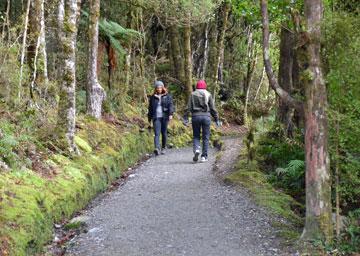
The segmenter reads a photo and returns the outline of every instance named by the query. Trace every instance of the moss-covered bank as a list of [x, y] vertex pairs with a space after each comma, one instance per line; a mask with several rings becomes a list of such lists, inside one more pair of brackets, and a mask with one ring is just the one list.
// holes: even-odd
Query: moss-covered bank
[[[13, 169], [6, 171], [0, 172], [0, 255], [9, 255], [13, 256], [31, 255], [40, 251], [45, 243], [52, 239], [53, 224], [64, 219], [70, 218], [75, 212], [85, 207], [90, 200], [97, 194], [103, 191], [116, 179], [121, 176], [122, 171], [135, 163], [146, 153], [152, 151], [153, 135], [146, 129], [141, 129], [130, 122], [127, 125], [81, 118], [77, 122], [78, 129], [76, 143], [81, 152], [81, 156], [70, 157], [57, 153], [48, 156], [45, 163], [52, 171], [53, 175], [45, 175], [29, 168]], [[170, 125], [169, 131], [170, 142], [176, 146], [181, 146], [190, 141], [190, 129], [185, 129], [178, 121], [173, 121]]]
[[257, 204], [264, 207], [277, 216], [286, 220], [285, 222], [281, 221], [274, 221], [272, 224], [278, 228], [281, 234], [290, 245], [300, 237], [300, 228], [303, 222], [302, 218], [293, 210], [301, 206], [292, 197], [276, 189], [267, 181], [266, 174], [261, 171], [256, 161], [247, 162], [245, 153], [242, 153], [236, 167], [237, 170], [225, 177], [225, 182], [232, 184], [239, 185], [246, 188], [251, 194]]

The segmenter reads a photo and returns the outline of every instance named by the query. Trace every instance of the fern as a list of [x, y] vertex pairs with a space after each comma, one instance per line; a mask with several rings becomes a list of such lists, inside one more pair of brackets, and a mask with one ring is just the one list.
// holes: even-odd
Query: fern
[[[139, 39], [143, 36], [142, 35], [141, 33], [137, 31], [132, 29], [128, 29], [123, 27], [119, 24], [113, 21], [109, 21], [105, 19], [100, 19], [99, 22], [99, 36], [101, 40], [110, 42], [111, 46], [119, 53], [121, 54], [125, 54], [127, 50], [125, 50], [120, 42], [127, 43], [134, 39]], [[82, 12], [85, 17], [89, 17], [88, 13], [84, 11], [82, 11]]]
[[282, 181], [284, 182], [286, 186], [284, 187], [291, 187], [297, 189], [301, 189], [304, 183], [305, 179], [305, 162], [302, 160], [292, 160], [288, 163], [286, 168], [277, 168], [275, 172], [276, 172], [277, 175], [281, 177]]

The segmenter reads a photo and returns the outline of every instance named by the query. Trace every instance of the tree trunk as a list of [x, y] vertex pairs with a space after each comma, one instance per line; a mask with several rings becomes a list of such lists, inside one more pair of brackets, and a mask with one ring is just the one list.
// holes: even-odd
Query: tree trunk
[[35, 84], [42, 84], [46, 85], [48, 80], [47, 63], [46, 42], [45, 37], [45, 33], [44, 0], [34, 0], [31, 5], [30, 12], [30, 23], [29, 30], [30, 42], [28, 48], [28, 62], [33, 73], [33, 78], [32, 87]]
[[[281, 29], [280, 40], [280, 56], [279, 67], [278, 80], [279, 86], [290, 94], [293, 92], [293, 76], [294, 66], [293, 68], [294, 60], [294, 56], [295, 40], [294, 33], [287, 28], [283, 25]], [[287, 136], [292, 137], [293, 124], [292, 121], [292, 110], [290, 106], [279, 99], [279, 106], [277, 114], [277, 118], [283, 125], [286, 131]]]
[[248, 88], [250, 86], [255, 69], [257, 57], [256, 58], [257, 52], [257, 48], [256, 50], [255, 42], [253, 38], [253, 34], [252, 29], [251, 27], [248, 27], [247, 44], [248, 45], [247, 50], [247, 71], [244, 79], [243, 86], [244, 92], [248, 92], [249, 91]]
[[253, 70], [254, 70], [257, 61], [257, 57], [255, 54], [254, 58], [255, 59], [250, 61], [252, 62], [251, 67], [247, 67], [252, 70], [252, 71], [248, 73], [248, 77], [247, 82], [248, 84], [246, 94], [244, 108], [244, 124], [248, 126], [249, 125], [248, 114], [248, 104], [250, 95], [250, 91], [252, 79]]
[[305, 126], [306, 130], [305, 137], [306, 167], [306, 221], [304, 230], [302, 236], [305, 239], [313, 239], [321, 237], [325, 238], [327, 242], [331, 241], [333, 234], [331, 212], [332, 214], [331, 199], [330, 170], [330, 164], [328, 150], [328, 138], [327, 115], [326, 111], [327, 105], [327, 96], [325, 82], [323, 78], [321, 66], [321, 27], [323, 8], [321, 0], [304, 0], [306, 27], [307, 31], [304, 34], [307, 40], [304, 46], [305, 52], [307, 58], [306, 63], [302, 63], [302, 67], [307, 67], [302, 76], [303, 83], [305, 84], [305, 96], [306, 100], [305, 109]]
[[24, 26], [23, 39], [22, 44], [22, 48], [20, 62], [20, 74], [19, 83], [18, 100], [22, 99], [21, 98], [22, 82], [23, 74], [23, 70], [25, 55], [26, 51], [27, 33], [28, 29], [29, 17], [30, 8], [31, 0], [28, 0], [27, 3], [25, 18]]
[[263, 31], [263, 54], [264, 64], [267, 76], [269, 81], [269, 85], [275, 92], [282, 101], [287, 104], [302, 112], [303, 110], [303, 103], [298, 101], [291, 97], [289, 93], [280, 87], [273, 71], [272, 64], [270, 58], [270, 50], [269, 39], [270, 35], [269, 28], [269, 22], [267, 6], [267, 0], [261, 0], [261, 7]]
[[97, 119], [101, 119], [102, 107], [102, 103], [105, 98], [105, 91], [101, 86], [98, 81], [97, 72], [97, 64], [98, 42], [98, 35], [99, 31], [98, 27], [100, 11], [100, 0], [91, 0], [90, 3], [89, 29], [89, 46], [88, 59], [87, 82], [87, 114]]
[[216, 99], [217, 89], [219, 82], [222, 83], [223, 79], [223, 65], [224, 47], [224, 43], [226, 28], [227, 28], [228, 16], [231, 6], [230, 2], [226, 1], [225, 1], [222, 6], [220, 10], [218, 29], [217, 38], [217, 47], [215, 60], [213, 74], [214, 89], [213, 87], [214, 93], [213, 91], [214, 100]]
[[[127, 52], [125, 57], [124, 70], [124, 80], [126, 89], [125, 90], [127, 94], [129, 88], [130, 82], [130, 77], [131, 71], [130, 73], [131, 67], [131, 62], [132, 50], [132, 46], [130, 42], [127, 46]], [[131, 10], [128, 12], [127, 21], [127, 28], [133, 29], [133, 13]]]
[[169, 27], [170, 42], [171, 46], [172, 57], [174, 65], [174, 73], [176, 77], [179, 81], [184, 82], [185, 75], [184, 68], [184, 62], [182, 54], [180, 49], [179, 38], [179, 33], [178, 28], [174, 25], [173, 25]]
[[5, 15], [3, 23], [2, 32], [2, 41], [5, 42], [6, 38], [9, 42], [10, 40], [10, 12], [11, 0], [7, 0], [6, 11], [5, 10]]
[[189, 16], [188, 22], [184, 28], [184, 54], [185, 64], [184, 62], [185, 70], [185, 83], [188, 97], [189, 96], [190, 96], [193, 90], [192, 83], [192, 63], [191, 44], [191, 31], [190, 18]]
[[75, 127], [76, 107], [75, 103], [76, 99], [75, 95], [76, 81], [76, 52], [77, 30], [77, 23], [79, 12], [79, 0], [65, 0], [65, 6], [63, 30], [61, 42], [63, 54], [61, 63], [62, 75], [60, 90], [60, 97], [58, 111], [58, 122], [57, 124], [58, 134], [60, 138], [60, 142], [64, 148], [68, 150], [72, 154], [77, 154], [79, 153], [74, 141], [75, 133]]
[[302, 238], [306, 240], [312, 240], [324, 237], [329, 243], [332, 237], [331, 198], [330, 173], [327, 143], [327, 120], [326, 109], [327, 103], [325, 83], [322, 76], [320, 56], [320, 46], [322, 11], [322, 4], [321, 0], [305, 0], [305, 11], [307, 31], [302, 34], [303, 40], [302, 46], [304, 59], [300, 62], [305, 70], [302, 75], [303, 81], [305, 85], [305, 104], [301, 104], [293, 99], [288, 93], [280, 87], [273, 72], [270, 59], [269, 44], [269, 22], [267, 8], [267, 0], [261, 0], [261, 6], [263, 29], [263, 51], [266, 70], [269, 79], [269, 83], [276, 93], [283, 101], [299, 110], [304, 106], [305, 118], [305, 126], [306, 130], [305, 135], [306, 171], [306, 220]]
[[204, 51], [202, 61], [200, 62], [198, 76], [201, 79], [205, 79], [206, 70], [208, 62], [209, 48], [209, 35], [208, 37], [209, 31], [209, 23], [206, 23], [204, 34]]
[[213, 88], [214, 86], [214, 82], [215, 76], [217, 76], [218, 67], [217, 66], [218, 46], [217, 42], [218, 34], [217, 24], [218, 14], [217, 14], [215, 19], [216, 20], [211, 23], [209, 23], [209, 28], [210, 26], [209, 33], [209, 46], [208, 69], [207, 67], [206, 77], [210, 78], [211, 82], [209, 83]]

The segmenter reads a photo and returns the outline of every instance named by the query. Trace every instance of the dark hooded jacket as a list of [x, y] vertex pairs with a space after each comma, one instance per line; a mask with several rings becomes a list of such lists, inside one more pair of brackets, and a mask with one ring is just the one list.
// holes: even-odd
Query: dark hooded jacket
[[[169, 119], [169, 116], [173, 115], [174, 111], [174, 108], [172, 96], [170, 93], [164, 93], [166, 94], [162, 94], [161, 100], [161, 104], [163, 112], [163, 118], [165, 118]], [[156, 118], [156, 110], [159, 100], [159, 99], [155, 94], [151, 96], [149, 100], [148, 115], [148, 120], [150, 121]]]

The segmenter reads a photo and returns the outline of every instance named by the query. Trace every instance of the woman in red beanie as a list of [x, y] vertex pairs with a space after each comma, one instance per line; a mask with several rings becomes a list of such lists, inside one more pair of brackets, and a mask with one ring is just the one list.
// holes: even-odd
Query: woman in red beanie
[[208, 149], [210, 136], [210, 132], [211, 116], [213, 117], [217, 125], [220, 126], [218, 114], [215, 108], [214, 102], [212, 96], [210, 92], [206, 90], [207, 86], [205, 80], [199, 80], [196, 85], [196, 89], [191, 95], [189, 99], [186, 111], [185, 110], [184, 121], [187, 126], [188, 122], [188, 117], [190, 113], [192, 117], [193, 139], [193, 148], [194, 154], [193, 161], [197, 162], [199, 158], [201, 148], [200, 143], [201, 135], [202, 133], [202, 143], [201, 162], [205, 162], [208, 161]]

